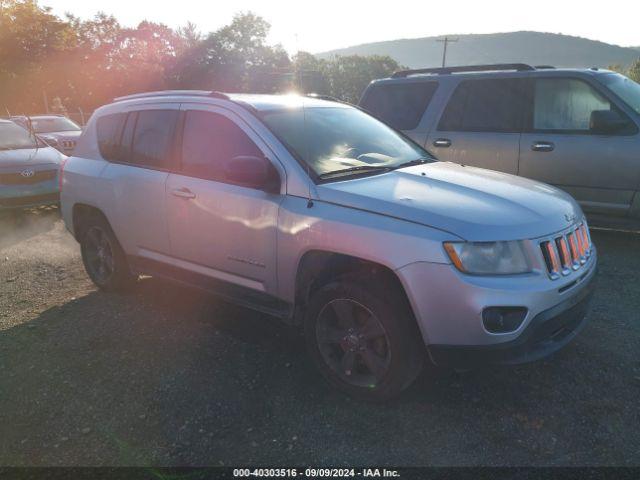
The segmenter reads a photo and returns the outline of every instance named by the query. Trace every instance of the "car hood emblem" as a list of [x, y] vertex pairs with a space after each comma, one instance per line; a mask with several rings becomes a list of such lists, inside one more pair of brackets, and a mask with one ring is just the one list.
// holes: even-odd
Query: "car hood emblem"
[[571, 223], [576, 220], [576, 215], [572, 213], [567, 213], [564, 215], [567, 222]]
[[26, 178], [33, 177], [35, 173], [34, 170], [28, 169], [21, 171], [20, 174], [20, 175]]

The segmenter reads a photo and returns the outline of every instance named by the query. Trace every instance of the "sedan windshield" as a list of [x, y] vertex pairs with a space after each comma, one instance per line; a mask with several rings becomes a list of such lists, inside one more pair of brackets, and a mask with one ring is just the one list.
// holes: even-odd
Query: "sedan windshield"
[[298, 108], [263, 112], [261, 117], [267, 126], [283, 142], [294, 155], [303, 161], [318, 178], [325, 179], [336, 176], [370, 174], [381, 172], [421, 162], [435, 160], [426, 151], [389, 127], [358, 109], [341, 107], [312, 107], [304, 109]]
[[610, 74], [601, 76], [601, 80], [607, 87], [621, 98], [625, 103], [639, 114], [640, 114], [640, 85], [632, 80], [620, 74]]
[[42, 142], [37, 140], [34, 136], [30, 135], [28, 131], [21, 127], [13, 123], [6, 122], [0, 122], [0, 150], [31, 149], [44, 146]]
[[63, 117], [32, 117], [31, 121], [34, 131], [39, 134], [55, 132], [78, 131], [82, 130], [79, 126], [67, 118]]

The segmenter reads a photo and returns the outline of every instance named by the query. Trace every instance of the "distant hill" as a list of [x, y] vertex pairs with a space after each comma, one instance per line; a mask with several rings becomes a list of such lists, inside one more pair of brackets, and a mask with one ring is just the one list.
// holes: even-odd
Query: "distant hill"
[[[461, 35], [449, 35], [459, 41], [448, 46], [447, 65], [471, 65], [475, 64], [520, 62], [535, 65], [552, 65], [560, 67], [605, 67], [615, 64], [628, 66], [639, 57], [640, 47], [634, 48], [622, 47], [579, 37], [548, 33], [523, 31], [508, 33]], [[357, 54], [362, 55], [389, 55], [401, 64], [413, 68], [441, 65], [443, 44], [435, 41], [440, 37], [413, 38], [364, 44], [317, 54], [319, 58], [326, 58], [334, 54], [343, 55]]]

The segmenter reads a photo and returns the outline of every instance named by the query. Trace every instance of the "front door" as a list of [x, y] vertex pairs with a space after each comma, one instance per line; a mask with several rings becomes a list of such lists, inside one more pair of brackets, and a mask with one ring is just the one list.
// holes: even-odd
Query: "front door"
[[228, 183], [224, 175], [224, 166], [231, 159], [238, 156], [266, 156], [267, 148], [251, 128], [228, 110], [216, 107], [183, 104], [184, 119], [179, 150], [180, 164], [178, 173], [170, 174], [167, 184], [166, 193], [172, 255], [180, 266], [210, 277], [266, 293], [276, 293], [276, 247], [278, 212], [282, 195]]
[[525, 131], [521, 137], [520, 154], [520, 175], [557, 186], [568, 192], [589, 212], [623, 216], [628, 213], [636, 189], [640, 182], [640, 140], [637, 127], [629, 119], [629, 127], [614, 134], [605, 135], [594, 133], [590, 128], [592, 114], [596, 111], [613, 110], [625, 118], [625, 114], [608, 98], [594, 86], [582, 79], [574, 78], [539, 78], [531, 81], [531, 112], [525, 126]]

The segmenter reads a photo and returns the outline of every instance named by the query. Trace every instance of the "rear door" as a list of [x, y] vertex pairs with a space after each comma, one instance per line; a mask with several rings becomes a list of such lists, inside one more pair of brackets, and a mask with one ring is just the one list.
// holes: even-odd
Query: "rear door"
[[[634, 191], [640, 183], [640, 162], [638, 156], [638, 129], [601, 89], [581, 78], [544, 77], [531, 80], [530, 93], [530, 111], [525, 126], [526, 130], [521, 137], [520, 175], [555, 185], [567, 191], [581, 204], [586, 211], [622, 216], [627, 214], [633, 199]], [[615, 134], [604, 135], [594, 133], [589, 129], [592, 112], [600, 110], [614, 110], [628, 119], [630, 127]]]
[[440, 160], [517, 174], [521, 129], [524, 116], [525, 97], [524, 84], [525, 80], [517, 78], [500, 79], [492, 78], [461, 80], [446, 105], [435, 128], [430, 132], [426, 147]]
[[[102, 145], [101, 149], [111, 150], [110, 162], [101, 176], [111, 184], [113, 211], [108, 214], [117, 234], [127, 253], [147, 257], [156, 252], [168, 254], [170, 249], [166, 217], [165, 185], [173, 163], [173, 138], [179, 113], [179, 104], [164, 104], [139, 106], [127, 112], [121, 131], [118, 131], [119, 143]], [[117, 119], [113, 119], [112, 125], [105, 123], [103, 127], [106, 133], [110, 128], [118, 128]], [[107, 122], [109, 118], [99, 119]]]

